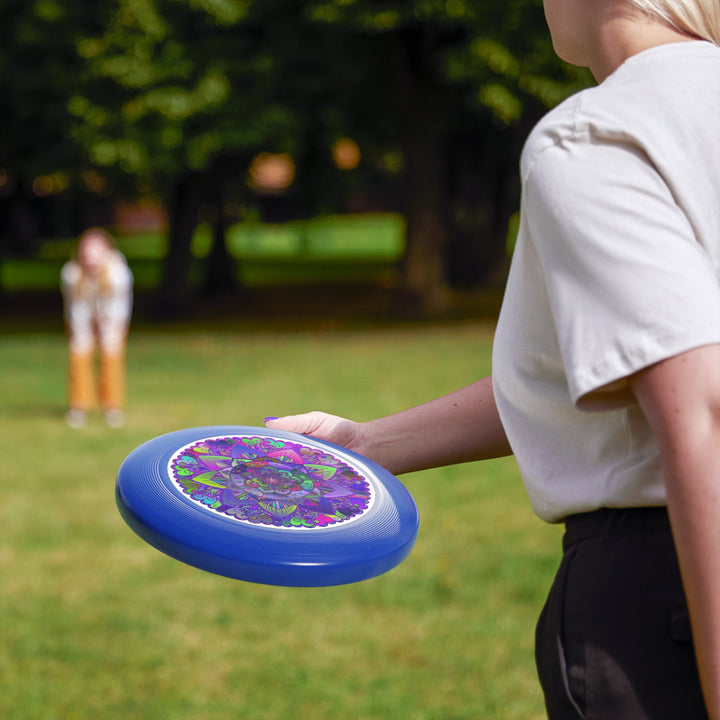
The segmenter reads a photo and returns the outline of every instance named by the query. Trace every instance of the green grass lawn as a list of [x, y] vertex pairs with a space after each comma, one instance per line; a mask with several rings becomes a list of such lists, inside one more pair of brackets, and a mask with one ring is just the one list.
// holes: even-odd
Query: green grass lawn
[[322, 589], [272, 588], [217, 577], [178, 563], [143, 543], [123, 523], [113, 501], [115, 474], [126, 454], [148, 438], [183, 427], [220, 424], [260, 425], [262, 417], [319, 408], [364, 419], [396, 410], [467, 383], [488, 372], [491, 329], [475, 324], [452, 327], [295, 334], [134, 332], [130, 338], [128, 423], [121, 430], [109, 430], [95, 416], [84, 430], [72, 430], [63, 423], [65, 344], [61, 334], [0, 337], [0, 436], [2, 445], [0, 528], [0, 717], [16, 720], [285, 720], [376, 720], [539, 720], [544, 716], [532, 658], [533, 627], [559, 557], [559, 531], [534, 518], [512, 459], [454, 467], [402, 477], [418, 501], [422, 524], [414, 551], [399, 567], [381, 577], [353, 585]]

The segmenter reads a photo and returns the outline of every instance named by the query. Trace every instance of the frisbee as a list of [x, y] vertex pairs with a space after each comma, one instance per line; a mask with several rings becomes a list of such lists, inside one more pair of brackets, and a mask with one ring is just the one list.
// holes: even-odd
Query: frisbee
[[187, 564], [218, 575], [261, 584], [302, 587], [342, 585], [372, 578], [394, 568], [409, 555], [420, 527], [416, 504], [406, 487], [384, 468], [352, 451], [312, 437], [260, 427], [214, 426], [180, 430], [151, 439], [129, 454], [119, 469], [116, 486], [116, 501], [122, 518], [139, 537], [163, 553]]

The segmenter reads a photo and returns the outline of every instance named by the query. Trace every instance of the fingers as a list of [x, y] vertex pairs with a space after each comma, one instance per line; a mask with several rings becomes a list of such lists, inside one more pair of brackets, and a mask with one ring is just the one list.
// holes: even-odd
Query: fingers
[[317, 411], [307, 413], [287, 416], [279, 418], [269, 417], [264, 420], [267, 428], [292, 432], [310, 436], [362, 452], [362, 439], [358, 424], [341, 417]]
[[264, 422], [265, 426], [269, 428], [309, 435], [316, 433], [324, 422], [327, 423], [328, 416], [323, 413], [315, 411], [308, 413], [285, 416], [280, 418], [272, 417], [265, 418]]

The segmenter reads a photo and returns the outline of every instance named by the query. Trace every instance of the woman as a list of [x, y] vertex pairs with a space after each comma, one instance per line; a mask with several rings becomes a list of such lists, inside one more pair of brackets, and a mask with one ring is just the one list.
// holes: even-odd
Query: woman
[[125, 390], [125, 346], [132, 305], [132, 275], [123, 256], [115, 247], [109, 235], [103, 229], [93, 228], [83, 233], [79, 240], [76, 257], [64, 265], [61, 272], [61, 284], [64, 302], [64, 311], [69, 343], [69, 410], [66, 418], [69, 426], [77, 428], [85, 424], [87, 413], [95, 403], [96, 393], [93, 367], [96, 344], [100, 351], [100, 372], [99, 397], [106, 421], [112, 427], [120, 427], [124, 421], [123, 409]]
[[556, 52], [564, 61], [589, 67], [600, 85], [572, 97], [548, 114], [533, 131], [523, 151], [521, 227], [497, 330], [493, 356], [493, 375], [443, 398], [392, 416], [360, 424], [318, 412], [265, 421], [268, 426], [319, 436], [361, 452], [396, 473], [514, 453], [534, 508], [541, 519], [566, 523], [563, 560], [537, 627], [536, 657], [550, 720], [577, 718], [672, 720], [720, 719], [720, 46], [720, 6], [716, 0], [545, 0], [545, 12]]

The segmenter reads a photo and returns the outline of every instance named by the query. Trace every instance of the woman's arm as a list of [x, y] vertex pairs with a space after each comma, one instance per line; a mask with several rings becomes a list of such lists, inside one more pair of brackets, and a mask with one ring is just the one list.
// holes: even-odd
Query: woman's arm
[[660, 444], [669, 512], [692, 623], [695, 649], [710, 718], [720, 720], [720, 345], [711, 345], [687, 352], [652, 366], [631, 378], [631, 386]]
[[394, 474], [398, 474], [445, 465], [503, 456], [511, 453], [497, 410], [490, 376], [450, 394], [396, 414], [363, 423], [359, 423], [318, 412], [267, 420], [267, 427], [302, 433], [330, 441], [356, 451], [380, 464]]

